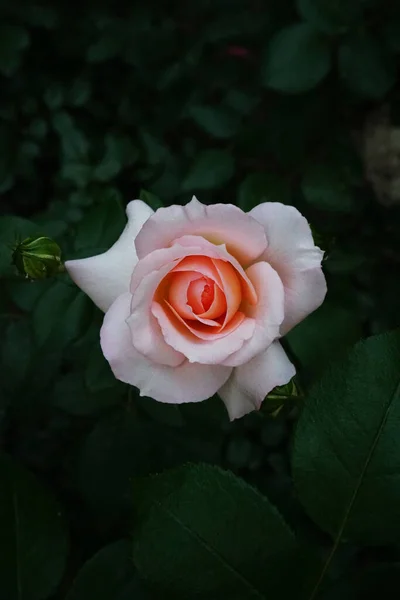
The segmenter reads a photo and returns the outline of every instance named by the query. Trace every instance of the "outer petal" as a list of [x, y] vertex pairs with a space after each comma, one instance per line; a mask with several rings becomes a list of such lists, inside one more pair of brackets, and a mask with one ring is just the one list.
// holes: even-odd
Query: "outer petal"
[[138, 352], [132, 345], [129, 328], [126, 322], [130, 312], [131, 295], [127, 293], [117, 298], [106, 313], [101, 331], [101, 345], [104, 355], [109, 362], [116, 378], [124, 382], [138, 387], [142, 396], [149, 396], [161, 402], [172, 403], [200, 402], [210, 397], [225, 383], [232, 371], [229, 367], [193, 364], [186, 361], [178, 367], [171, 367], [155, 364]]
[[325, 278], [321, 268], [323, 253], [314, 243], [311, 231], [307, 221], [296, 208], [278, 203], [263, 203], [252, 209], [249, 213], [264, 226], [268, 241], [268, 247], [261, 259], [269, 262], [278, 273], [283, 282], [285, 290], [285, 317], [281, 329], [282, 336], [322, 304], [327, 291]]
[[255, 306], [248, 305], [245, 312], [250, 317], [255, 318], [255, 328], [253, 336], [243, 344], [242, 348], [227, 358], [223, 364], [236, 367], [245, 363], [261, 352], [265, 351], [276, 338], [279, 337], [279, 332], [284, 316], [284, 290], [282, 282], [275, 270], [267, 262], [260, 262], [253, 265], [245, 271], [254, 286], [259, 300]]
[[247, 363], [234, 369], [230, 378], [218, 392], [226, 407], [231, 420], [239, 418], [252, 411], [260, 408], [261, 404], [265, 397], [274, 387], [288, 383], [295, 374], [295, 369], [279, 342], [275, 341], [264, 353], [258, 355]]
[[154, 212], [150, 207], [140, 200], [134, 200], [128, 204], [126, 210], [128, 221], [125, 228], [117, 242], [106, 252], [89, 258], [67, 261], [65, 266], [71, 278], [92, 300], [104, 313], [118, 296], [128, 291], [131, 276], [138, 259], [135, 251], [134, 240], [145, 222]]
[[165, 208], [160, 208], [147, 222], [135, 241], [136, 248], [139, 259], [141, 259], [154, 250], [169, 246], [176, 239], [185, 235], [200, 235], [217, 245], [225, 244], [229, 252], [243, 264], [248, 264], [260, 256], [267, 246], [267, 242], [264, 230], [257, 221], [234, 205], [217, 204], [209, 206], [203, 205], [194, 197], [185, 207], [176, 205]]

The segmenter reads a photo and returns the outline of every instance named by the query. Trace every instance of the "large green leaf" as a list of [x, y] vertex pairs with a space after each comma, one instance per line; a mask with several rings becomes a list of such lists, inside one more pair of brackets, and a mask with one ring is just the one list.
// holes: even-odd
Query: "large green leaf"
[[68, 541], [62, 511], [53, 498], [30, 473], [23, 470], [4, 455], [0, 459], [0, 591], [1, 597], [8, 600], [41, 600], [47, 598], [58, 584], [63, 573], [68, 549]]
[[80, 372], [74, 371], [65, 375], [59, 376], [54, 387], [52, 395], [52, 404], [70, 414], [77, 415], [90, 415], [98, 413], [108, 408], [117, 406], [121, 401], [121, 398], [124, 393], [124, 385], [114, 379], [111, 385], [108, 389], [102, 388], [98, 388], [92, 391], [87, 388], [84, 381], [83, 376]]
[[60, 348], [66, 345], [81, 335], [87, 327], [92, 313], [93, 307], [88, 297], [75, 286], [69, 284], [62, 280], [55, 282], [52, 286], [43, 293], [36, 304], [33, 312], [32, 321], [36, 341], [39, 347], [51, 338]]
[[286, 590], [287, 572], [292, 569], [296, 545], [292, 532], [276, 509], [254, 489], [232, 474], [211, 466], [199, 465], [189, 465], [148, 479], [137, 485], [134, 497], [139, 527], [134, 538], [134, 557], [139, 573], [164, 593], [172, 593], [174, 598], [203, 598], [207, 599], [228, 598], [236, 600], [265, 600], [277, 594], [283, 597]]
[[84, 564], [73, 583], [71, 588], [65, 600], [142, 600], [149, 599], [149, 595], [144, 590], [135, 573], [132, 557], [131, 543], [125, 539], [113, 543], [103, 548]]
[[324, 593], [320, 596], [321, 600], [362, 600], [392, 600], [394, 591], [400, 589], [400, 563], [387, 563], [377, 564], [370, 567], [359, 569], [350, 575], [341, 579]]
[[284, 28], [277, 33], [271, 41], [266, 55], [262, 73], [262, 81], [265, 86], [280, 91], [290, 93], [300, 93], [310, 90], [320, 83], [329, 72], [331, 65], [330, 45], [329, 40], [315, 30], [307, 23], [299, 23]]
[[133, 413], [126, 409], [121, 409], [100, 419], [87, 438], [83, 447], [79, 467], [79, 476], [81, 488], [84, 496], [89, 505], [99, 514], [107, 514], [107, 518], [112, 520], [121, 516], [123, 511], [129, 507], [133, 476], [145, 475], [154, 470], [155, 460], [161, 450], [158, 442], [153, 438], [151, 429], [144, 423], [138, 420]]
[[396, 66], [392, 58], [379, 43], [379, 40], [366, 33], [356, 33], [346, 38], [340, 45], [338, 55], [338, 63], [340, 76], [347, 87], [361, 97], [365, 97], [373, 100], [377, 100], [385, 96], [394, 84], [396, 80]]
[[187, 191], [218, 188], [228, 182], [232, 177], [234, 170], [234, 161], [233, 157], [229, 152], [222, 150], [205, 150], [196, 157], [187, 174], [182, 184], [182, 191]]
[[313, 598], [323, 582], [328, 568], [340, 543], [344, 541], [375, 545], [400, 541], [400, 505], [398, 500], [400, 492], [400, 440], [399, 436], [400, 404], [400, 332], [396, 331], [359, 342], [345, 357], [330, 366], [308, 396], [295, 433], [293, 453], [293, 473], [298, 496], [308, 513], [317, 524], [332, 536], [334, 543], [323, 570], [314, 587]]

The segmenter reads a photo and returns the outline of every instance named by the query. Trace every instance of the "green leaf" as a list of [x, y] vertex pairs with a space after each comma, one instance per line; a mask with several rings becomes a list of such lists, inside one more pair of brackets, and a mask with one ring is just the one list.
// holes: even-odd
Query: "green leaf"
[[76, 229], [74, 242], [76, 250], [91, 249], [97, 249], [102, 248], [106, 250], [119, 238], [126, 224], [126, 217], [118, 194], [113, 192], [111, 188], [108, 193], [102, 198], [102, 202], [87, 211], [84, 218], [79, 222]]
[[326, 300], [324, 304], [289, 332], [285, 338], [291, 350], [301, 365], [303, 377], [307, 380], [314, 380], [332, 359], [359, 340], [362, 334], [362, 329], [358, 314], [354, 310], [341, 306], [335, 305], [332, 301]]
[[139, 134], [145, 149], [147, 159], [147, 163], [151, 165], [157, 165], [165, 162], [169, 154], [168, 149], [163, 142], [158, 139], [151, 133], [145, 130], [141, 130]]
[[79, 480], [84, 497], [88, 503], [97, 514], [107, 515], [107, 519], [111, 520], [119, 518], [129, 508], [132, 489], [132, 480], [134, 476], [146, 474], [152, 471], [155, 460], [161, 449], [154, 437], [150, 435], [151, 431], [147, 425], [139, 421], [132, 413], [125, 409], [121, 409], [100, 419], [87, 438], [82, 451], [79, 470]]
[[247, 115], [253, 111], [253, 110], [259, 102], [259, 97], [255, 96], [244, 91], [240, 89], [232, 89], [228, 91], [223, 103], [228, 106], [235, 111], [240, 115]]
[[87, 600], [91, 599], [102, 600], [149, 600], [148, 594], [144, 592], [142, 585], [138, 580], [133, 567], [131, 543], [125, 540], [121, 540], [113, 543], [103, 548], [84, 564], [73, 583], [71, 589], [64, 600]]
[[331, 34], [342, 34], [359, 19], [362, 17], [362, 0], [353, 0], [350, 2], [347, 0], [297, 0], [296, 4], [300, 15], [314, 27], [324, 33]]
[[64, 102], [64, 91], [62, 86], [58, 83], [54, 83], [54, 84], [47, 88], [44, 94], [44, 101], [47, 107], [51, 110], [59, 110], [62, 106]]
[[88, 389], [92, 392], [98, 392], [115, 387], [116, 380], [107, 361], [104, 357], [99, 342], [91, 349], [85, 373], [85, 382]]
[[238, 115], [225, 108], [201, 105], [190, 106], [188, 114], [200, 128], [213, 137], [223, 139], [228, 139], [234, 136], [238, 129], [240, 122]]
[[24, 471], [4, 455], [0, 459], [0, 575], [2, 596], [8, 600], [42, 600], [52, 594], [63, 574], [68, 548], [68, 537], [61, 509], [52, 497], [29, 472]]
[[304, 196], [309, 204], [321, 210], [340, 212], [346, 213], [351, 212], [357, 208], [356, 201], [352, 191], [349, 185], [338, 168], [325, 164], [313, 164], [308, 167], [303, 176], [301, 185]]
[[77, 126], [74, 119], [65, 110], [55, 113], [52, 119], [53, 128], [58, 134], [60, 138], [63, 155], [66, 161], [73, 163], [77, 163], [86, 160], [89, 148], [89, 144], [85, 136]]
[[137, 396], [135, 399], [135, 405], [137, 406], [153, 420], [172, 427], [182, 427], [185, 423], [185, 422], [178, 405], [162, 403], [148, 397]]
[[134, 557], [139, 573], [165, 594], [171, 593], [175, 599], [192, 597], [209, 599], [228, 598], [235, 600], [264, 600], [269, 597], [284, 596], [287, 574], [291, 568], [296, 544], [292, 533], [276, 509], [254, 489], [230, 473], [211, 466], [199, 465], [189, 465], [138, 482], [134, 499], [139, 527], [134, 538]]
[[182, 191], [185, 192], [197, 189], [201, 190], [214, 189], [222, 186], [228, 182], [232, 177], [234, 172], [234, 161], [233, 157], [229, 152], [222, 150], [205, 150], [197, 155], [189, 170], [182, 184]]
[[163, 208], [163, 203], [161, 199], [156, 195], [144, 189], [141, 189], [138, 197], [155, 211], [159, 208]]
[[94, 63], [103, 62], [114, 58], [121, 51], [121, 38], [116, 35], [114, 31], [105, 32], [102, 37], [87, 48], [87, 53], [86, 58], [89, 63]]
[[0, 26], [0, 72], [4, 75], [9, 77], [15, 73], [19, 67], [23, 50], [29, 45], [30, 38], [26, 29], [18, 25], [14, 25], [3, 23]]
[[346, 356], [331, 365], [325, 372], [308, 396], [295, 433], [292, 466], [298, 497], [312, 519], [334, 539], [333, 546], [314, 588], [313, 599], [323, 582], [328, 568], [341, 542], [347, 541], [360, 544], [375, 545], [398, 542], [400, 534], [400, 511], [399, 498], [400, 452], [398, 426], [400, 415], [400, 332], [396, 331], [359, 342]]
[[55, 283], [50, 280], [40, 280], [33, 283], [25, 280], [17, 281], [10, 281], [7, 286], [8, 291], [12, 300], [16, 306], [25, 312], [31, 312], [34, 306], [42, 294]]
[[78, 163], [71, 162], [65, 164], [61, 167], [60, 174], [63, 179], [73, 182], [78, 188], [83, 188], [87, 186], [89, 182], [93, 179], [93, 168], [88, 165], [83, 164], [78, 162]]
[[396, 18], [386, 21], [383, 25], [383, 34], [387, 45], [391, 52], [395, 54], [400, 54], [400, 15]]
[[317, 32], [308, 23], [299, 23], [284, 28], [277, 33], [271, 41], [264, 62], [262, 74], [262, 81], [265, 86], [285, 93], [300, 93], [310, 90], [318, 85], [328, 73], [331, 67], [331, 54], [329, 40]]
[[138, 159], [138, 151], [128, 136], [117, 134], [107, 134], [105, 138], [105, 153], [103, 158], [99, 165], [95, 168], [94, 175], [98, 181], [107, 181], [112, 179], [117, 176], [123, 167], [132, 165]]
[[239, 186], [238, 195], [238, 204], [243, 210], [248, 211], [263, 202], [279, 202], [285, 204], [290, 204], [290, 184], [284, 179], [273, 173], [252, 173], [245, 178]]
[[398, 589], [400, 584], [400, 564], [398, 563], [386, 563], [373, 565], [369, 567], [360, 568], [349, 576], [341, 579], [321, 595], [321, 600], [362, 600], [389, 600], [393, 600], [393, 590]]
[[29, 321], [26, 319], [21, 319], [11, 322], [8, 326], [4, 336], [2, 336], [1, 359], [0, 363], [2, 375], [1, 380], [1, 387], [8, 392], [16, 392], [22, 385], [27, 374], [33, 349], [32, 344], [32, 335]]
[[67, 102], [73, 106], [80, 107], [86, 105], [92, 93], [91, 84], [88, 79], [80, 78], [76, 78], [67, 93]]
[[385, 53], [384, 49], [380, 46], [378, 40], [367, 33], [358, 33], [346, 38], [339, 47], [338, 54], [338, 63], [340, 76], [347, 87], [359, 96], [374, 100], [378, 100], [384, 97], [394, 84], [396, 80], [396, 67], [392, 57]]
[[35, 118], [30, 123], [28, 131], [31, 136], [39, 140], [40, 140], [46, 137], [48, 131], [48, 127], [47, 122], [43, 119], [39, 118]]
[[36, 342], [39, 347], [43, 345], [50, 339], [57, 343], [58, 346], [64, 346], [71, 342], [82, 334], [87, 326], [90, 317], [92, 313], [92, 304], [88, 297], [75, 286], [66, 283], [60, 280], [56, 282], [47, 290], [43, 293], [35, 306], [32, 317], [32, 323]]
[[115, 385], [115, 389], [111, 388], [98, 390], [91, 392], [85, 385], [83, 375], [79, 372], [74, 371], [58, 377], [52, 393], [52, 404], [69, 414], [76, 415], [94, 415], [111, 407], [114, 407], [121, 402], [121, 397], [124, 392], [124, 387]]

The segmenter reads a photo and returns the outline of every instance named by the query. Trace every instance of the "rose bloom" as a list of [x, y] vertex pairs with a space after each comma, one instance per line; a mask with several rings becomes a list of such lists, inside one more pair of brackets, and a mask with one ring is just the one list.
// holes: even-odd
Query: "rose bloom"
[[326, 283], [321, 267], [323, 252], [316, 247], [307, 221], [294, 207], [269, 202], [260, 204], [248, 213], [228, 204], [204, 205], [195, 198], [185, 206], [175, 205], [155, 211], [138, 199], [127, 205], [128, 222], [119, 240], [106, 253], [85, 259], [68, 261], [65, 265], [72, 279], [105, 314], [100, 336], [102, 350], [116, 378], [139, 388], [141, 394], [166, 403], [201, 402], [217, 392], [225, 404], [232, 420], [260, 407], [267, 394], [276, 386], [285, 384], [294, 376], [295, 370], [278, 340], [322, 303], [326, 293]]

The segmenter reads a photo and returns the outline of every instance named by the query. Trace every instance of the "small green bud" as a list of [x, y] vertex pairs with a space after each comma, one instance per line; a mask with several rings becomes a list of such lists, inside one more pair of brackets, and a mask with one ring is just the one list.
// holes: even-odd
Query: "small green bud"
[[287, 384], [280, 386], [275, 387], [270, 393], [267, 397], [270, 400], [283, 400], [295, 397], [299, 395], [299, 394], [294, 378], [292, 378]]
[[18, 243], [13, 247], [12, 262], [16, 267], [19, 273], [27, 278], [32, 280], [43, 279], [54, 276], [64, 269], [61, 260], [61, 251], [57, 243], [51, 239], [46, 237], [30, 237]]
[[277, 415], [283, 407], [286, 402], [292, 400], [296, 399], [300, 394], [294, 378], [292, 378], [287, 384], [280, 386], [275, 387], [267, 396], [262, 406], [265, 412], [273, 416]]

